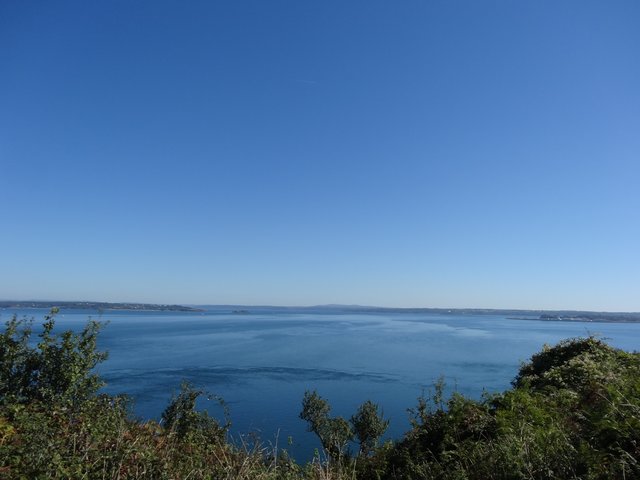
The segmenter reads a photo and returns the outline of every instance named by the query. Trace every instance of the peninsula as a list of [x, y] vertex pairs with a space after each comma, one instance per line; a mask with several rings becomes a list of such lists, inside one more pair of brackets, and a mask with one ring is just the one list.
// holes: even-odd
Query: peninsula
[[83, 301], [0, 301], [0, 308], [51, 308], [56, 307], [62, 309], [108, 310], [124, 310], [147, 311], [169, 311], [192, 312], [199, 312], [203, 311], [202, 309], [180, 305], [136, 303], [89, 302]]

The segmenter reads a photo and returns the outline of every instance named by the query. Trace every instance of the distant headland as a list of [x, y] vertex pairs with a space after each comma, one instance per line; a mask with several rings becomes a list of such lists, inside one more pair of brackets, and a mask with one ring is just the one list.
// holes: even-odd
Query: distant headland
[[110, 310], [160, 311], [200, 312], [203, 309], [180, 305], [152, 304], [143, 303], [97, 302], [67, 301], [0, 301], [0, 308], [51, 308], [56, 307], [62, 309]]

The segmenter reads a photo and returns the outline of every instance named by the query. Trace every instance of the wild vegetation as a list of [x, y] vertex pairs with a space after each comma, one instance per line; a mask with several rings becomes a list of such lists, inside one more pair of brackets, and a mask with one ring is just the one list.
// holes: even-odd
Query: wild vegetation
[[[365, 401], [349, 420], [331, 416], [330, 404], [315, 391], [305, 393], [300, 416], [324, 446], [311, 463], [299, 466], [284, 451], [262, 448], [259, 443], [232, 439], [229, 434], [230, 421], [227, 413], [221, 421], [196, 408], [197, 399], [206, 394], [186, 382], [167, 406], [160, 422], [134, 420], [128, 398], [101, 394], [102, 381], [93, 370], [107, 355], [96, 349], [100, 323], [90, 321], [81, 333], [55, 332], [54, 312], [45, 318], [42, 330], [35, 339], [32, 320], [11, 318], [0, 336], [0, 479], [444, 479], [640, 479], [640, 354], [616, 350], [597, 338], [570, 339], [544, 349], [522, 366], [509, 391], [475, 400], [456, 394], [445, 399], [442, 381], [437, 383], [431, 398], [419, 398], [417, 405], [410, 410], [411, 428], [400, 440], [378, 444], [388, 425], [376, 404]], [[355, 440], [359, 447], [352, 452], [349, 447]]]

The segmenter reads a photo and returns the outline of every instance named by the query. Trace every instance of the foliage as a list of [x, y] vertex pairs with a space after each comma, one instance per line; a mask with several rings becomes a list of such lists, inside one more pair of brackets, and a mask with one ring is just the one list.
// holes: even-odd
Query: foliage
[[479, 402], [454, 393], [443, 405], [440, 392], [429, 401], [422, 398], [413, 412], [412, 428], [391, 452], [384, 453], [387, 468], [383, 476], [388, 478], [497, 479], [553, 479], [578, 478], [583, 479], [640, 478], [640, 355], [614, 349], [596, 338], [566, 340], [553, 347], [546, 347], [521, 368], [513, 383], [514, 388], [499, 395], [487, 396]]
[[380, 438], [388, 428], [389, 420], [384, 419], [382, 413], [378, 413], [378, 405], [369, 400], [359, 407], [357, 411], [350, 419], [354, 434], [360, 445], [360, 453], [364, 455], [369, 455], [376, 447]]
[[175, 435], [180, 440], [193, 440], [209, 442], [222, 442], [230, 426], [227, 409], [223, 400], [212, 395], [207, 396], [207, 400], [215, 400], [223, 407], [225, 414], [225, 424], [221, 425], [205, 411], [196, 411], [196, 400], [205, 394], [202, 390], [198, 390], [188, 382], [183, 382], [179, 394], [173, 397], [161, 416], [164, 428]]
[[6, 323], [5, 331], [0, 335], [0, 397], [2, 402], [28, 403], [33, 401], [66, 402], [75, 406], [94, 395], [102, 385], [100, 377], [92, 371], [98, 364], [107, 358], [107, 354], [96, 350], [97, 336], [101, 326], [99, 322], [90, 320], [79, 335], [69, 331], [58, 334], [53, 332], [55, 324], [54, 317], [58, 309], [52, 309], [51, 314], [46, 316], [38, 344], [34, 347], [30, 346], [33, 322], [25, 319], [19, 320], [15, 316]]
[[315, 391], [305, 391], [305, 392], [302, 402], [302, 410], [298, 417], [308, 422], [308, 431], [316, 433], [320, 438], [322, 429], [328, 418], [331, 408], [328, 402]]
[[343, 417], [329, 417], [331, 408], [327, 401], [323, 398], [315, 391], [312, 392], [306, 391], [303, 398], [300, 418], [308, 422], [308, 430], [316, 434], [320, 440], [323, 447], [329, 456], [336, 460], [342, 458], [345, 453], [349, 443], [353, 438], [353, 432], [349, 423]]

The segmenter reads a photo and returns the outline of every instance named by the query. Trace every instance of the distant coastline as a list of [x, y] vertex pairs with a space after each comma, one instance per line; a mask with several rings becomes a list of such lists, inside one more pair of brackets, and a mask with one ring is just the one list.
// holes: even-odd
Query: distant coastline
[[[599, 313], [585, 312], [574, 312], [570, 313], [545, 313], [534, 319], [545, 321], [568, 322], [593, 322], [626, 323], [636, 323], [640, 322], [640, 313], [613, 313], [603, 312]], [[533, 318], [527, 317], [507, 317], [508, 319], [521, 320], [530, 320]]]
[[345, 305], [335, 304], [308, 306], [239, 305], [197, 305], [197, 307], [207, 310], [214, 310], [227, 309], [232, 313], [240, 313], [245, 314], [269, 312], [327, 312], [334, 313], [393, 314], [408, 314], [463, 315], [475, 316], [488, 315], [504, 316], [513, 320], [536, 320], [562, 322], [594, 322], [617, 323], [640, 323], [640, 312], [603, 312], [568, 310], [529, 310], [507, 309], [465, 308], [393, 307], [383, 307], [356, 305]]
[[180, 305], [153, 304], [139, 303], [85, 302], [57, 301], [0, 301], [0, 308], [52, 308], [56, 307], [62, 309], [76, 309], [99, 310], [122, 310], [145, 311], [168, 311], [191, 312], [200, 312], [204, 310], [198, 308]]
[[521, 320], [534, 320], [568, 322], [599, 322], [622, 323], [640, 323], [640, 312], [600, 312], [584, 311], [562, 310], [555, 311], [549, 310], [525, 310], [503, 309], [456, 309], [428, 308], [392, 308], [370, 307], [349, 307], [348, 311], [367, 312], [383, 312], [392, 313], [396, 312], [415, 313], [428, 313], [446, 315], [505, 315], [508, 319]]
[[504, 316], [511, 320], [539, 320], [553, 322], [595, 322], [618, 323], [640, 323], [640, 312], [602, 312], [567, 310], [528, 310], [506, 309], [458, 308], [418, 308], [384, 307], [353, 305], [342, 305], [336, 304], [307, 306], [243, 305], [189, 305], [110, 302], [58, 301], [0, 301], [0, 308], [48, 308], [57, 307], [61, 309], [112, 310], [145, 311], [202, 312], [228, 309], [228, 313], [245, 315], [264, 312], [310, 312], [384, 314], [431, 314], [447, 316], [452, 315], [467, 315], [471, 316], [492, 315]]

